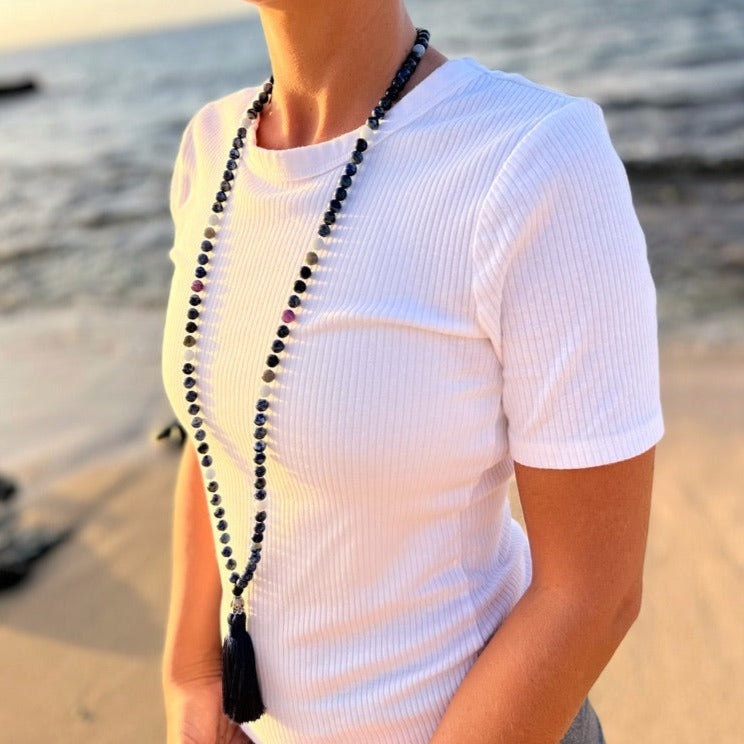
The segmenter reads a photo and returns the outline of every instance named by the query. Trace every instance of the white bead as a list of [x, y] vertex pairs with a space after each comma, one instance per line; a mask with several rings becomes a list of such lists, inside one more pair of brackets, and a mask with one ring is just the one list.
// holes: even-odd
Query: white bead
[[321, 236], [317, 236], [313, 239], [311, 244], [314, 250], [319, 251], [324, 251], [326, 247], [326, 244], [324, 240]]
[[263, 383], [261, 386], [259, 394], [261, 398], [268, 398], [271, 394], [271, 387], [269, 384]]
[[183, 357], [184, 361], [188, 362], [192, 361], [195, 357], [196, 356], [194, 350], [191, 348], [185, 348], [183, 355]]
[[216, 213], [212, 213], [209, 217], [208, 223], [212, 226], [216, 226], [220, 224], [220, 216]]
[[207, 479], [211, 480], [215, 478], [216, 474], [215, 469], [210, 467], [205, 470], [205, 475]]
[[411, 51], [419, 58], [421, 58], [424, 54], [426, 50], [424, 46], [421, 44], [415, 44]]
[[365, 123], [360, 129], [358, 133], [359, 137], [365, 139], [368, 143], [372, 139], [376, 131], [372, 129]]

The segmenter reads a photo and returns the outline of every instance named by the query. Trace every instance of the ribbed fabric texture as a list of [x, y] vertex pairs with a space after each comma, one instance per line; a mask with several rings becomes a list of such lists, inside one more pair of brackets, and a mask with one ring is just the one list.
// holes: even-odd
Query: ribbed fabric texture
[[[455, 59], [439, 68], [395, 105], [374, 139], [310, 283], [281, 361], [269, 412], [267, 526], [263, 559], [246, 594], [267, 714], [244, 730], [260, 744], [423, 744], [429, 740], [455, 691], [485, 643], [529, 585], [531, 571], [527, 539], [510, 516], [505, 488], [515, 461], [543, 468], [578, 468], [626, 459], [651, 447], [663, 433], [658, 391], [655, 300], [645, 249], [622, 165], [611, 145], [599, 106], [534, 84], [519, 76], [490, 71], [471, 59]], [[357, 135], [352, 132], [325, 143], [283, 151], [266, 151], [248, 142], [209, 270], [197, 352], [200, 403], [238, 562], [244, 566], [253, 527], [253, 409], [279, 317]], [[184, 134], [173, 177], [171, 204], [175, 224], [174, 269], [163, 339], [163, 383], [175, 412], [190, 432], [181, 372], [185, 315], [199, 246], [234, 132], [255, 91], [247, 88], [207, 105], [195, 115]], [[230, 590], [224, 567], [223, 634]]]

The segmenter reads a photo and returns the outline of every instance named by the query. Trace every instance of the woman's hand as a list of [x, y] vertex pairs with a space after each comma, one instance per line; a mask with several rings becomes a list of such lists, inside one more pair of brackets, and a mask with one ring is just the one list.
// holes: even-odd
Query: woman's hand
[[189, 683], [185, 685], [169, 689], [166, 693], [167, 733], [167, 744], [251, 744], [251, 741], [238, 725], [225, 716], [222, 710], [222, 685], [221, 678], [210, 678]]

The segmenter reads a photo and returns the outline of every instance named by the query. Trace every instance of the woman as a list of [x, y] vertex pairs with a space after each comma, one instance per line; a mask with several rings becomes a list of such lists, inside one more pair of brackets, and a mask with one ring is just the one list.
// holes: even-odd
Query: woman
[[[163, 375], [169, 399], [193, 438], [185, 449], [176, 489], [172, 599], [163, 668], [169, 742], [485, 744], [601, 743], [601, 727], [585, 696], [638, 614], [655, 445], [663, 432], [658, 393], [654, 290], [625, 175], [596, 105], [462, 59], [448, 60], [415, 31], [401, 0], [256, 0], [270, 55], [274, 84], [235, 92], [200, 109], [184, 133], [173, 177], [174, 272], [164, 334]], [[245, 643], [240, 625], [248, 619], [265, 714], [223, 715], [220, 643]], [[505, 486], [514, 471], [530, 541], [510, 517]], [[251, 665], [227, 661], [224, 666], [239, 673]]]

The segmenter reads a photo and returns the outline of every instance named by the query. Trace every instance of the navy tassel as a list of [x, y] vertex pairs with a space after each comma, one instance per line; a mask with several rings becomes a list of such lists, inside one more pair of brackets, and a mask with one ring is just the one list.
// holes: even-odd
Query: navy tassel
[[241, 723], [256, 720], [264, 713], [265, 707], [261, 696], [252, 641], [246, 629], [246, 618], [241, 597], [236, 597], [233, 601], [233, 612], [228, 616], [229, 632], [223, 644], [222, 655], [223, 712], [236, 723]]

